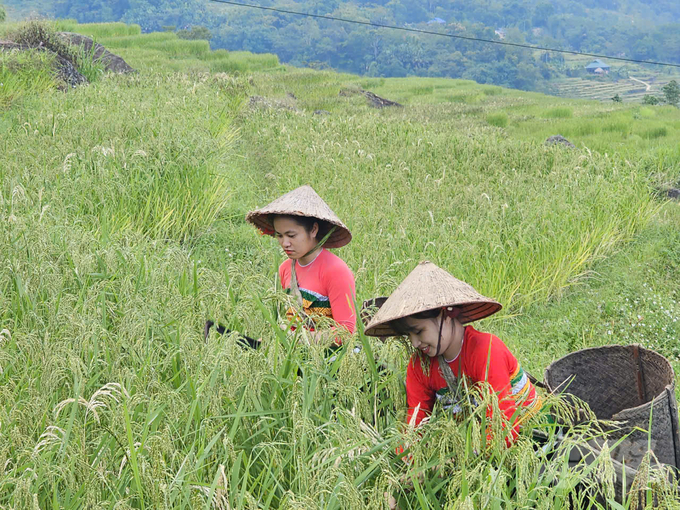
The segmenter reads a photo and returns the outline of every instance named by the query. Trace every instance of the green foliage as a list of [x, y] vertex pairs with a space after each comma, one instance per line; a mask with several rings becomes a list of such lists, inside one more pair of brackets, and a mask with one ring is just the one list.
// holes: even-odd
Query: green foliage
[[680, 87], [676, 80], [672, 80], [661, 89], [664, 95], [665, 101], [669, 104], [677, 106], [680, 101]]
[[28, 51], [0, 52], [0, 113], [20, 99], [36, 95], [57, 88], [57, 81], [54, 70], [54, 57], [50, 53], [37, 50]]
[[101, 62], [94, 59], [95, 47], [93, 46], [91, 51], [85, 51], [82, 47], [77, 53], [75, 65], [79, 72], [86, 78], [89, 83], [95, 82], [101, 78], [105, 72], [105, 65]]
[[100, 31], [105, 35], [97, 40], [111, 50], [121, 55], [134, 67], [144, 66], [157, 69], [188, 72], [192, 71], [203, 72], [207, 71], [232, 73], [280, 69], [277, 56], [270, 54], [255, 54], [248, 52], [229, 52], [225, 50], [210, 51], [207, 41], [195, 40], [191, 41], [179, 39], [175, 33], [167, 32], [157, 32], [146, 34], [141, 34], [137, 25], [131, 33], [119, 30], [120, 35], [106, 35], [107, 24], [100, 27], [93, 25], [84, 25], [87, 33], [95, 34]]
[[57, 37], [55, 28], [52, 24], [41, 21], [31, 21], [20, 26], [16, 32], [12, 34], [11, 39], [18, 44], [32, 48], [43, 47], [72, 62], [76, 62], [78, 57], [77, 51], [74, 48]]
[[660, 103], [660, 99], [658, 97], [651, 95], [645, 95], [643, 98], [643, 104], [652, 105], [657, 105]]
[[617, 94], [611, 98], [612, 101], [616, 103], [622, 103], [623, 101], [619, 95], [620, 94]]
[[630, 121], [621, 119], [622, 120], [614, 120], [611, 122], [604, 124], [601, 131], [605, 132], [614, 133], [618, 133], [622, 136], [627, 136], [632, 130], [632, 125]]
[[58, 18], [75, 18], [81, 23], [104, 22], [119, 21], [121, 17], [130, 6], [130, 4], [134, 5], [135, 1], [123, 0], [57, 0], [51, 5], [52, 9], [50, 14]]
[[6, 12], [2, 4], [0, 4], [0, 23], [4, 22], [6, 18]]
[[196, 40], [211, 40], [212, 36], [211, 32], [205, 27], [199, 26], [195, 26], [188, 30], [184, 29], [176, 32], [177, 37], [181, 39]]
[[[372, 76], [437, 76], [461, 78], [526, 90], [548, 91], [554, 78], [585, 77], [585, 62], [574, 61], [571, 57], [498, 46], [492, 47], [470, 41], [417, 35], [408, 35], [357, 25], [340, 25], [329, 21], [261, 11], [208, 3], [201, 0], [60, 0], [56, 2], [41, 0], [11, 0], [14, 9], [26, 15], [37, 12], [49, 16], [74, 18], [81, 22], [120, 20], [141, 25], [144, 32], [169, 31], [167, 27], [176, 27], [181, 38], [210, 40], [213, 48], [276, 54], [282, 62], [318, 69], [330, 68]], [[363, 0], [359, 2], [337, 1], [298, 5], [300, 11], [418, 28], [487, 39], [498, 38], [494, 31], [502, 27], [507, 41], [557, 47], [591, 53], [616, 54], [623, 52], [634, 58], [680, 62], [679, 9], [665, 0], [645, 8], [640, 0], [622, 0], [616, 4], [577, 0], [556, 7], [548, 2], [535, 3], [528, 0], [483, 0], [472, 5], [461, 0], [437, 4], [427, 0], [415, 0], [372, 3]], [[603, 98], [611, 99], [620, 80], [628, 78], [630, 66], [614, 66], [607, 77], [586, 77], [609, 86]], [[276, 0], [270, 6], [291, 8], [284, 0]], [[444, 24], [427, 24], [435, 17], [445, 20]], [[647, 74], [650, 70], [633, 66], [637, 73]], [[631, 25], [629, 16], [635, 16], [639, 23]]]
[[507, 126], [508, 122], [508, 116], [504, 111], [499, 113], [494, 113], [487, 115], [486, 119], [487, 123], [494, 126], [503, 128]]
[[544, 118], [570, 118], [573, 116], [573, 112], [571, 108], [567, 107], [559, 107], [555, 108], [548, 109], [544, 114]]
[[661, 127], [656, 127], [649, 130], [645, 133], [646, 138], [653, 139], [655, 139], [665, 137], [668, 135], [668, 131], [667, 127], [663, 126], [659, 126]]
[[61, 19], [53, 22], [56, 30], [60, 31], [75, 32], [85, 35], [98, 40], [106, 38], [120, 38], [126, 36], [141, 35], [141, 29], [140, 25], [120, 23], [97, 23], [81, 24], [71, 20], [65, 19]]
[[[39, 52], [45, 49], [52, 53], [52, 57], [47, 56], [42, 60], [51, 62], [52, 68], [50, 74], [54, 75], [63, 60], [57, 62], [58, 58], [67, 60], [90, 82], [95, 81], [101, 77], [104, 71], [104, 65], [94, 59], [95, 46], [89, 52], [82, 48], [72, 46], [57, 36], [57, 24], [40, 21], [33, 21], [28, 23], [18, 25], [15, 29], [9, 31], [8, 36], [12, 41], [22, 46], [33, 48]], [[41, 89], [43, 81], [36, 76], [38, 89]], [[27, 64], [27, 70], [33, 69], [33, 65]], [[109, 33], [115, 33], [115, 30], [110, 30]]]

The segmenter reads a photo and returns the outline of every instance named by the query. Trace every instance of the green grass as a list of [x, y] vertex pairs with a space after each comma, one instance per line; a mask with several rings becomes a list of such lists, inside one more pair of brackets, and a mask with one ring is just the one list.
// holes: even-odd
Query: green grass
[[502, 128], [507, 126], [508, 121], [508, 117], [506, 113], [502, 112], [503, 113], [488, 114], [486, 118], [488, 124], [494, 126]]
[[668, 135], [668, 131], [667, 127], [663, 126], [659, 127], [656, 127], [648, 130], [645, 134], [646, 138], [653, 139], [655, 139], [665, 137]]
[[[655, 185], [680, 181], [679, 110], [573, 101], [444, 79], [370, 79], [280, 66], [274, 56], [227, 52], [180, 51], [168, 34], [142, 35], [122, 27], [86, 26], [83, 30], [119, 41], [117, 51], [141, 71], [137, 74], [110, 77], [64, 94], [24, 79], [22, 91], [0, 113], [0, 435], [0, 505], [4, 507], [233, 508], [380, 508], [386, 491], [397, 495], [403, 508], [569, 508], [569, 496], [588, 509], [587, 496], [577, 485], [594, 479], [563, 468], [565, 449], [551, 461], [536, 455], [527, 436], [507, 450], [494, 420], [495, 439], [484, 449], [484, 404], [459, 423], [442, 416], [418, 433], [402, 426], [405, 409], [403, 382], [408, 351], [399, 343], [354, 336], [345, 345], [363, 345], [362, 353], [343, 352], [335, 364], [325, 361], [323, 345], [307, 347], [299, 336], [281, 331], [277, 318], [286, 298], [275, 287], [275, 272], [283, 257], [273, 239], [261, 237], [243, 220], [246, 212], [301, 184], [311, 184], [353, 231], [353, 243], [337, 252], [355, 272], [359, 300], [391, 292], [419, 260], [429, 259], [503, 303], [503, 312], [479, 326], [502, 337], [524, 365], [537, 375], [552, 360], [580, 347], [635, 341], [664, 353], [679, 371], [677, 283], [680, 272], [677, 204], [660, 203], [653, 195]], [[264, 340], [260, 351], [243, 350], [233, 337], [201, 336], [207, 317]], [[404, 104], [404, 108], [374, 110], [362, 96], [339, 97], [340, 89], [357, 85]], [[545, 137], [558, 132], [570, 137], [579, 150], [543, 146]], [[251, 94], [286, 102], [296, 110], [250, 106]], [[412, 444], [413, 464], [409, 468], [393, 453], [398, 444]], [[593, 431], [574, 429], [565, 444], [580, 442]], [[608, 463], [602, 458], [597, 471], [608, 481]], [[378, 373], [368, 349], [386, 370]], [[555, 110], [570, 111], [569, 116], [545, 116]], [[665, 135], [645, 136], [664, 127]], [[312, 115], [320, 107], [332, 115]]]
[[0, 52], [0, 112], [22, 98], [37, 95], [57, 88], [58, 82], [54, 68], [54, 58], [48, 53], [39, 51], [17, 52], [12, 51], [8, 52]]
[[72, 31], [98, 39], [140, 35], [141, 33], [141, 27], [135, 24], [115, 23], [101, 23], [79, 24], [74, 20], [61, 19], [56, 21], [55, 25], [58, 31]]
[[545, 118], [572, 118], [572, 108], [560, 107], [558, 108], [554, 108], [550, 109], [545, 112]]

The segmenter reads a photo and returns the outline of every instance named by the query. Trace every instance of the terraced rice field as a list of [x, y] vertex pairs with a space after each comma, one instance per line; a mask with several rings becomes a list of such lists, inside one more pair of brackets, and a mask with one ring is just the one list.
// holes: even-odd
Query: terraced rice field
[[608, 101], [617, 94], [626, 102], [641, 102], [644, 96], [648, 94], [662, 96], [661, 88], [674, 78], [668, 75], [662, 78], [641, 75], [634, 77], [643, 82], [648, 83], [651, 87], [650, 91], [646, 91], [646, 87], [639, 82], [631, 79], [624, 79], [614, 82], [605, 77], [600, 80], [590, 80], [579, 78], [568, 78], [553, 81], [553, 92], [557, 95], [563, 97]]

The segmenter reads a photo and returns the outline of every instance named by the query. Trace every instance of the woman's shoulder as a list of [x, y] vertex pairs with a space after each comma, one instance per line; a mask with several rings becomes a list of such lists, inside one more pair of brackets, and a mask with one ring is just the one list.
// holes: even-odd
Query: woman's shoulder
[[466, 326], [465, 337], [465, 343], [464, 347], [466, 356], [469, 360], [476, 359], [486, 360], [491, 353], [494, 361], [498, 361], [498, 355], [505, 359], [508, 355], [514, 357], [504, 342], [498, 337], [490, 333], [478, 331], [471, 326]]
[[344, 260], [335, 254], [324, 248], [320, 256], [321, 260], [325, 269], [330, 269], [334, 271], [347, 271], [351, 273], [351, 270]]
[[433, 369], [438, 369], [438, 358], [433, 356], [433, 358], [421, 356], [416, 352], [411, 355], [408, 363], [407, 370], [408, 372], [412, 372], [416, 375], [424, 377], [431, 373]]
[[285, 275], [290, 273], [291, 269], [291, 259], [285, 259], [280, 265], [278, 270], [280, 276]]

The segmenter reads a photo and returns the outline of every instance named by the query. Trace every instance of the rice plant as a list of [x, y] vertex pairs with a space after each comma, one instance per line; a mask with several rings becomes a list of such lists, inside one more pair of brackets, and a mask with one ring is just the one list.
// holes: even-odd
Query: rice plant
[[508, 115], [504, 112], [500, 112], [502, 113], [489, 114], [486, 119], [487, 123], [493, 126], [500, 127], [502, 128], [507, 126], [508, 120]]

